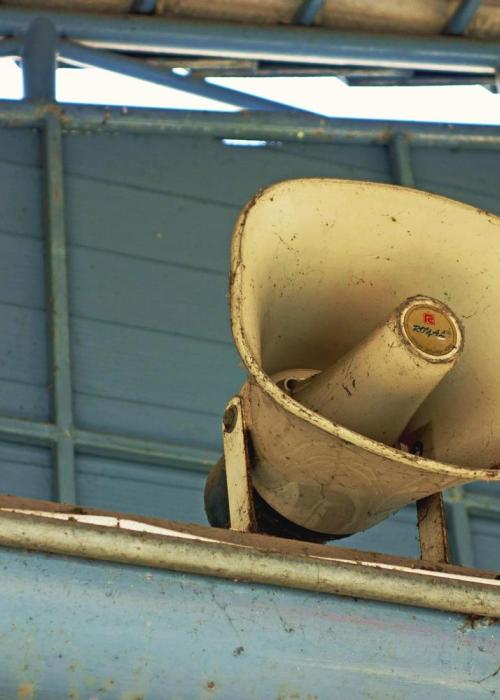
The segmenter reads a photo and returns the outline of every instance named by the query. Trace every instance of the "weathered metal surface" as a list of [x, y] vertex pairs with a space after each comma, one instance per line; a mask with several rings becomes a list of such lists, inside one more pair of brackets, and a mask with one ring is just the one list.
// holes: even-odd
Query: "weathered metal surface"
[[73, 700], [152, 700], [206, 698], [253, 700], [328, 700], [337, 694], [357, 700], [368, 698], [464, 699], [491, 697], [498, 690], [500, 630], [497, 622], [460, 616], [324, 595], [228, 581], [138, 567], [99, 563], [0, 548], [2, 591], [0, 598], [0, 652], [2, 659], [0, 697], [28, 700], [50, 700], [67, 697]]
[[121, 514], [92, 511], [68, 505], [57, 508], [45, 502], [2, 497], [0, 544], [4, 546], [184, 572], [340, 595], [356, 596], [389, 602], [470, 614], [499, 616], [500, 610], [500, 583], [495, 574], [446, 565], [310, 544], [259, 535], [184, 525], [170, 521], [137, 518]]
[[421, 558], [426, 561], [443, 562], [449, 562], [449, 557], [444, 503], [442, 493], [437, 493], [417, 501], [417, 521], [419, 532], [421, 554]]
[[251, 467], [248, 449], [245, 420], [243, 410], [243, 400], [237, 395], [229, 403], [225, 411], [223, 419], [223, 442], [229, 506], [231, 528], [238, 531], [247, 532], [255, 532], [256, 524], [252, 492]]
[[[453, 381], [441, 384], [411, 421], [412, 429], [432, 424], [435, 431], [425, 458], [392, 449], [394, 435], [383, 444], [378, 422], [385, 413], [380, 408], [367, 415], [344, 407], [345, 421], [324, 407], [316, 411], [298, 394], [292, 399], [277, 385], [278, 374], [288, 368], [323, 370], [346, 357], [365, 339], [371, 349], [373, 326], [382, 325], [393, 309], [394, 301], [411, 297], [424, 287], [435, 299], [452, 298], [457, 315], [464, 318], [468, 337], [484, 339], [494, 326], [493, 316], [487, 323], [482, 304], [485, 283], [492, 290], [496, 274], [492, 254], [499, 244], [493, 229], [500, 226], [500, 220], [454, 201], [403, 188], [328, 179], [287, 180], [260, 191], [242, 211], [233, 231], [230, 296], [232, 328], [237, 348], [247, 368], [249, 393], [245, 401], [253, 449], [253, 483], [259, 495], [283, 516], [307, 529], [334, 535], [349, 535], [374, 525], [406, 503], [467, 481], [500, 480], [493, 414], [499, 408], [500, 385], [494, 389], [497, 360], [493, 344], [465, 343], [463, 359], [453, 370]], [[490, 405], [485, 415], [478, 373], [489, 379]], [[471, 265], [477, 264], [489, 279], [463, 289], [463, 278], [478, 279]], [[454, 270], [443, 283], [442, 269], [437, 260]], [[383, 383], [383, 370], [367, 364]], [[349, 365], [355, 388], [355, 358]], [[316, 401], [319, 391], [312, 381], [310, 387]], [[376, 391], [363, 399], [366, 408]], [[472, 229], [477, 237], [472, 244], [468, 231]], [[330, 373], [328, 387], [337, 385]], [[389, 362], [380, 352], [378, 362]], [[484, 320], [488, 330], [477, 329]], [[366, 420], [358, 430], [361, 414]], [[414, 366], [408, 376], [416, 375]]]
[[62, 131], [87, 133], [94, 132], [119, 132], [130, 133], [210, 136], [229, 139], [264, 139], [268, 141], [281, 140], [302, 143], [346, 143], [363, 145], [374, 144], [388, 144], [396, 136], [403, 133], [409, 144], [431, 147], [497, 150], [500, 146], [500, 131], [499, 127], [450, 125], [389, 121], [370, 120], [332, 119], [281, 112], [224, 113], [134, 108], [115, 108], [59, 104], [55, 106], [49, 103], [36, 105], [22, 102], [0, 101], [0, 125], [4, 127], [40, 127], [47, 112], [60, 115]]

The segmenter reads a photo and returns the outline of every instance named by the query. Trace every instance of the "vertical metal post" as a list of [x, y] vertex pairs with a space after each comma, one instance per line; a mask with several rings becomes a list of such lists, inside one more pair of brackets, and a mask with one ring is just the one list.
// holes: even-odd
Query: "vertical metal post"
[[73, 421], [69, 329], [69, 316], [67, 268], [67, 248], [64, 215], [62, 145], [61, 127], [58, 115], [51, 113], [46, 114], [43, 135], [43, 163], [45, 226], [47, 249], [50, 325], [52, 357], [53, 419], [59, 430], [58, 440], [54, 448], [58, 501], [76, 503], [74, 448], [72, 433]]
[[[48, 110], [45, 115], [42, 136], [43, 198], [49, 304], [48, 308], [50, 328], [52, 405], [53, 420], [58, 430], [57, 441], [54, 446], [54, 455], [56, 474], [56, 494], [58, 500], [72, 503], [76, 500], [74, 454], [72, 396], [70, 358], [68, 294], [67, 250], [64, 215], [62, 131], [59, 116], [56, 110]], [[55, 102], [55, 76], [58, 40], [57, 32], [51, 22], [44, 18], [37, 18], [32, 23], [25, 34], [22, 58], [25, 99]]]
[[417, 521], [419, 533], [421, 557], [422, 560], [440, 563], [445, 563], [449, 562], [448, 542], [446, 524], [445, 511], [442, 493], [439, 492], [418, 500], [417, 503]]
[[31, 100], [55, 101], [55, 86], [58, 36], [55, 28], [51, 21], [44, 17], [37, 17], [29, 26], [24, 38], [22, 53], [22, 60], [24, 91], [24, 99]]
[[243, 400], [241, 396], [235, 396], [229, 403], [225, 411], [223, 421], [223, 442], [231, 529], [243, 532], [257, 532], [257, 527], [254, 508], [250, 458], [248, 450]]
[[415, 187], [416, 183], [412, 167], [411, 156], [411, 151], [407, 136], [401, 133], [396, 133], [392, 138], [389, 145], [389, 154], [392, 166], [393, 178], [396, 184], [408, 187]]

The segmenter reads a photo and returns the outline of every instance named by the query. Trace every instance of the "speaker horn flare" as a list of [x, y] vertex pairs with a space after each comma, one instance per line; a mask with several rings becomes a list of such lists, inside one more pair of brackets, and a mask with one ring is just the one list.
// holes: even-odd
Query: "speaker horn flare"
[[[423, 192], [389, 185], [321, 179], [283, 181], [260, 192], [241, 213], [232, 240], [230, 296], [233, 336], [250, 378], [241, 393], [251, 446], [253, 486], [260, 499], [281, 518], [310, 532], [335, 537], [352, 534], [375, 524], [406, 504], [453, 486], [476, 480], [500, 480], [500, 373], [498, 367], [500, 300], [500, 219], [470, 206]], [[399, 449], [400, 432], [407, 442], [417, 437], [424, 445], [423, 456]]]

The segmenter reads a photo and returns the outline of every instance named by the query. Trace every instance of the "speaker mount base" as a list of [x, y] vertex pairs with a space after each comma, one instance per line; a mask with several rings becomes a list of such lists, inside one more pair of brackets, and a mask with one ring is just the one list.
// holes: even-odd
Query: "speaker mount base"
[[[223, 436], [225, 468], [229, 509], [229, 525], [232, 530], [242, 532], [259, 532], [256, 515], [255, 492], [252, 485], [251, 466], [247, 427], [244, 411], [244, 397], [237, 395], [227, 405], [223, 419]], [[422, 560], [435, 563], [449, 563], [448, 541], [444, 505], [442, 491], [417, 500], [417, 518], [421, 555]], [[326, 535], [319, 540], [326, 541]]]

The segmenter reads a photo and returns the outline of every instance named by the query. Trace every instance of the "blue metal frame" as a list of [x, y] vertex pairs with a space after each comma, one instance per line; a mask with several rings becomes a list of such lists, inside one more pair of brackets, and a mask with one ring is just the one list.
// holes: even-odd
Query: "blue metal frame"
[[48, 18], [61, 36], [95, 46], [119, 49], [125, 47], [131, 51], [161, 54], [190, 55], [266, 60], [296, 63], [332, 65], [353, 65], [424, 68], [440, 71], [479, 72], [488, 69], [493, 73], [500, 64], [500, 43], [448, 37], [420, 37], [340, 32], [316, 28], [204, 23], [169, 18], [134, 15], [98, 15], [1, 7], [0, 12], [0, 34], [7, 36], [23, 33], [31, 20], [39, 16]]
[[39, 17], [32, 21], [24, 37], [22, 47], [22, 55], [24, 94], [26, 100], [38, 100], [55, 101], [55, 76], [57, 61], [57, 54], [59, 38], [53, 24], [47, 18]]
[[[152, 464], [175, 466], [206, 472], [218, 457], [213, 451], [82, 430], [73, 425], [68, 307], [67, 258], [64, 218], [64, 182], [62, 166], [63, 132], [73, 130], [146, 133], [195, 134], [221, 138], [265, 139], [304, 142], [374, 143], [388, 146], [395, 182], [405, 186], [416, 186], [411, 161], [412, 146], [484, 148], [490, 150], [500, 148], [500, 128], [329, 119], [283, 111], [268, 111], [270, 103], [221, 88], [216, 89], [225, 102], [238, 99], [240, 106], [267, 110], [247, 113], [209, 113], [138, 109], [127, 110], [54, 104], [56, 55], [60, 50], [67, 59], [128, 73], [193, 92], [193, 82], [180, 77], [173, 85], [171, 74], [137, 61], [58, 39], [58, 33], [108, 43], [129, 40], [137, 28], [137, 40], [150, 47], [159, 37], [152, 24], [130, 26], [137, 20], [126, 18], [126, 33], [121, 18], [99, 18], [100, 29], [91, 17], [56, 13], [42, 13], [43, 18], [35, 20], [26, 32], [22, 52], [26, 99], [20, 102], [0, 102], [0, 126], [35, 127], [41, 130], [43, 141], [45, 219], [48, 260], [54, 399], [53, 421], [48, 424], [0, 416], [0, 438], [16, 442], [46, 445], [54, 449], [57, 477], [57, 495], [60, 500], [76, 502], [74, 451]], [[460, 536], [455, 538], [460, 563], [473, 565], [473, 551], [468, 517], [471, 512], [489, 518], [500, 519], [499, 499], [473, 495], [456, 488], [446, 497], [452, 528]], [[34, 14], [29, 11], [0, 9], [0, 32], [21, 32]], [[466, 54], [488, 66], [492, 56], [500, 56], [500, 46], [467, 42]], [[19, 52], [21, 43], [17, 38], [0, 41], [0, 56]], [[186, 25], [168, 21], [169, 27], [180, 42], [185, 39]], [[452, 49], [447, 55], [457, 61], [464, 43], [446, 39]], [[218, 27], [208, 36], [204, 50], [216, 50]], [[410, 41], [404, 45], [405, 60], [415, 60]], [[337, 52], [327, 54], [321, 39], [319, 45], [324, 54], [313, 56], [328, 61]], [[363, 51], [362, 45], [353, 38], [351, 57]], [[212, 87], [205, 84], [202, 95], [215, 97]], [[404, 42], [395, 47], [393, 56], [401, 55]], [[256, 38], [251, 27], [248, 34], [250, 44]], [[316, 46], [313, 41], [308, 50], [313, 53]], [[164, 50], [169, 41], [164, 37]]]
[[155, 109], [110, 107], [47, 103], [34, 105], [24, 101], [0, 101], [0, 125], [7, 127], [41, 127], [46, 111], [58, 112], [64, 131], [189, 134], [234, 139], [293, 141], [299, 143], [312, 142], [374, 144], [388, 145], [395, 134], [404, 133], [409, 145], [448, 148], [454, 147], [491, 150], [500, 149], [500, 128], [484, 126], [443, 125], [420, 123], [376, 120], [334, 119], [305, 114], [296, 114], [292, 110], [275, 112], [251, 111], [230, 113]]

